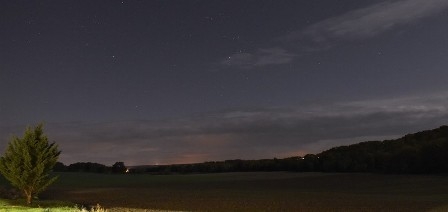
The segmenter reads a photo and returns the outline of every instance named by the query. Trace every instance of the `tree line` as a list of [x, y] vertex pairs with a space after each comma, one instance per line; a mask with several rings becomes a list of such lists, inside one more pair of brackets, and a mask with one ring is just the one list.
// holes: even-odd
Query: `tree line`
[[304, 156], [297, 156], [279, 159], [243, 160], [238, 159], [221, 161], [211, 161], [202, 163], [144, 166], [139, 166], [127, 168], [123, 162], [117, 162], [111, 167], [102, 164], [87, 162], [78, 162], [67, 166], [59, 162], [55, 166], [53, 170], [59, 172], [82, 172], [105, 173], [124, 173], [127, 171], [134, 173], [168, 174], [238, 172], [260, 172], [281, 171], [304, 172], [357, 172], [411, 174], [427, 174], [448, 173], [448, 126], [441, 126], [439, 128], [406, 135], [399, 139], [380, 141], [368, 141], [346, 146], [341, 146], [335, 147], [317, 154], [308, 154]]
[[318, 167], [319, 171], [332, 172], [371, 172], [394, 173], [418, 173], [416, 174], [448, 173], [448, 126], [443, 126], [436, 129], [424, 131], [413, 134], [409, 134], [401, 138], [393, 140], [363, 142], [354, 145], [337, 147], [330, 149], [319, 154]]
[[174, 173], [208, 173], [231, 172], [274, 171], [317, 172], [356, 172], [389, 173], [404, 174], [408, 173], [417, 174], [429, 174], [448, 173], [448, 126], [442, 126], [436, 129], [424, 131], [413, 134], [409, 134], [399, 139], [380, 141], [368, 141], [346, 146], [335, 147], [317, 154], [310, 154], [303, 156], [292, 157], [280, 159], [246, 160], [236, 160], [216, 161], [193, 164], [183, 164], [152, 166], [145, 166], [132, 168], [129, 172], [136, 173], [171, 174]]
[[80, 172], [101, 173], [126, 173], [128, 170], [125, 165], [124, 162], [117, 162], [115, 163], [111, 166], [107, 166], [103, 164], [98, 163], [86, 162], [79, 162], [68, 165], [68, 166], [60, 162], [57, 162], [53, 168], [53, 171], [58, 172]]

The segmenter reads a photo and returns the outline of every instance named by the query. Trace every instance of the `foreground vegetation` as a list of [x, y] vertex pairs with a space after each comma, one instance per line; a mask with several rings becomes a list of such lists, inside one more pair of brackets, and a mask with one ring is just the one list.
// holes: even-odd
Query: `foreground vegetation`
[[13, 212], [17, 211], [26, 212], [108, 212], [119, 211], [136, 212], [140, 211], [149, 212], [164, 212], [160, 210], [137, 209], [123, 208], [114, 208], [109, 210], [104, 208], [98, 204], [92, 207], [88, 208], [82, 206], [74, 205], [73, 203], [58, 201], [41, 200], [34, 203], [25, 205], [23, 200], [12, 200], [0, 199], [0, 212]]
[[0, 158], [0, 173], [15, 187], [22, 191], [26, 198], [28, 205], [32, 203], [33, 198], [44, 190], [58, 178], [50, 175], [54, 166], [58, 160], [60, 153], [56, 144], [49, 142], [47, 137], [43, 132], [43, 124], [40, 124], [34, 127], [27, 127], [22, 138], [17, 137], [13, 137], [8, 145], [4, 154]]
[[11, 211], [11, 212], [15, 211], [38, 212], [46, 211], [51, 212], [78, 212], [82, 210], [81, 208], [78, 208], [75, 204], [67, 202], [57, 201], [51, 201], [47, 200], [43, 201], [37, 201], [34, 203], [30, 205], [29, 204], [25, 204], [25, 201], [20, 199], [18, 200], [14, 200], [0, 199], [0, 211]]
[[448, 178], [444, 176], [404, 175], [359, 174], [299, 173], [271, 172], [267, 173], [258, 172], [256, 173], [231, 173], [188, 175], [124, 175], [81, 173], [60, 173], [60, 179], [47, 191], [41, 194], [41, 199], [52, 199], [71, 202], [86, 206], [100, 204], [111, 211], [126, 211], [126, 209], [149, 209], [188, 211], [423, 211], [448, 209]]

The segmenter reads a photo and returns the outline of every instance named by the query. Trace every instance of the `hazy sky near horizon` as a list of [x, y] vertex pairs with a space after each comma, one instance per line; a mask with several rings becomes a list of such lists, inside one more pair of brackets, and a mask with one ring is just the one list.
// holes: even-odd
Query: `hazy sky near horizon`
[[0, 152], [4, 151], [11, 135], [22, 135], [25, 127], [43, 121], [50, 140], [57, 142], [62, 152], [60, 159], [65, 163], [84, 161], [97, 162], [110, 165], [117, 161], [124, 161], [126, 165], [150, 164], [188, 163], [229, 159], [255, 159], [294, 156], [320, 152], [331, 147], [364, 141], [396, 138], [408, 133], [437, 127], [448, 123], [448, 1], [444, 0], [237, 0], [175, 0], [29, 1], [0, 1], [0, 132]]

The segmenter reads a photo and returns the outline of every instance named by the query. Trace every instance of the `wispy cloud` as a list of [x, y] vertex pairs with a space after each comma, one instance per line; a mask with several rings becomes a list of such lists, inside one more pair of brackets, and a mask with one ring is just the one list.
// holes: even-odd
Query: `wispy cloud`
[[[379, 140], [398, 137], [407, 133], [433, 128], [448, 123], [448, 93], [422, 97], [410, 97], [337, 103], [324, 105], [314, 105], [286, 108], [244, 109], [210, 113], [185, 118], [160, 121], [134, 121], [91, 124], [85, 123], [49, 123], [46, 127], [50, 140], [56, 140], [62, 150], [61, 160], [66, 163], [81, 161], [89, 161], [110, 164], [116, 161], [124, 161], [128, 164], [187, 163], [216, 160], [285, 157], [297, 154], [315, 153], [335, 146], [370, 140]], [[0, 138], [5, 142], [1, 142], [0, 151], [4, 150], [8, 136], [12, 133], [20, 135], [24, 127], [0, 127]]]
[[348, 12], [340, 16], [330, 18], [314, 24], [303, 29], [291, 33], [285, 36], [288, 40], [301, 40], [312, 41], [318, 43], [330, 42], [336, 40], [345, 40], [367, 38], [377, 35], [392, 29], [398, 26], [408, 24], [438, 13], [448, 8], [448, 1], [444, 0], [400, 0], [398, 1], [387, 1], [383, 2], [363, 8]]
[[287, 51], [288, 50], [278, 47], [272, 47], [274, 48], [259, 49], [254, 53], [246, 53], [240, 52], [229, 56], [225, 59], [221, 61], [222, 65], [242, 68], [247, 69], [264, 66], [273, 65], [286, 64], [291, 62], [297, 55]]
[[402, 26], [417, 22], [425, 18], [439, 13], [444, 10], [448, 9], [448, 0], [387, 0], [379, 3], [347, 12], [339, 16], [331, 17], [305, 27], [296, 30], [275, 39], [274, 47], [268, 47], [264, 49], [259, 49], [252, 53], [239, 53], [233, 54], [224, 59], [220, 63], [222, 66], [242, 69], [252, 69], [272, 65], [288, 64], [301, 55], [313, 53], [313, 52], [326, 50], [338, 45], [342, 42], [370, 38]]

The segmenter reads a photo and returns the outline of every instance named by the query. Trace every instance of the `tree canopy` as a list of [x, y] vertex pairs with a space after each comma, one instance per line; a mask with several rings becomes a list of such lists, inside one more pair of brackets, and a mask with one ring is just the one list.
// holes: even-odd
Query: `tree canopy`
[[28, 204], [30, 204], [33, 197], [44, 190], [58, 178], [55, 176], [51, 176], [51, 170], [56, 163], [60, 154], [58, 147], [55, 143], [49, 143], [47, 136], [43, 132], [43, 124], [40, 124], [32, 128], [30, 126], [26, 129], [22, 138], [14, 136], [11, 140], [4, 154], [0, 159], [0, 172], [13, 186], [23, 191]]

